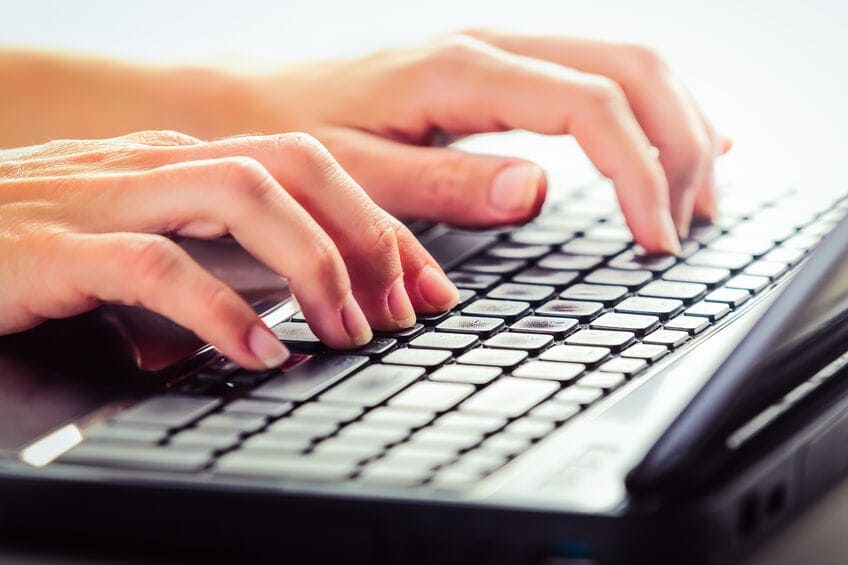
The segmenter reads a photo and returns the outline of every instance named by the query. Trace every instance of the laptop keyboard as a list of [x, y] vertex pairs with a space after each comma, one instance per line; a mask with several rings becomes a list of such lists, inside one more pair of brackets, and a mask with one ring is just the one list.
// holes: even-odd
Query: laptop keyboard
[[460, 302], [451, 313], [420, 317], [416, 325], [402, 331], [378, 334], [370, 344], [353, 352], [330, 351], [321, 344], [298, 313], [272, 330], [295, 352], [282, 371], [248, 372], [221, 358], [176, 383], [168, 392], [153, 397], [86, 431], [84, 441], [59, 459], [64, 463], [247, 477], [317, 481], [358, 481], [364, 483], [456, 489], [472, 486], [629, 381], [640, 378], [651, 365], [687, 346], [692, 339], [729, 316], [796, 266], [848, 210], [845, 200], [823, 210], [793, 193], [766, 202], [734, 193], [725, 197], [719, 224], [695, 226], [679, 257], [645, 255], [633, 242], [613, 199], [599, 187], [561, 192], [535, 221], [521, 227], [485, 232], [472, 232], [415, 222], [411, 226], [460, 289]]

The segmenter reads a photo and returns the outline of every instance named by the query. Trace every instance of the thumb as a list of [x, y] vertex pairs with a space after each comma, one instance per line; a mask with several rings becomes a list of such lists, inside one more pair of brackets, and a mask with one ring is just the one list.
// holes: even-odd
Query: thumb
[[410, 146], [358, 131], [339, 131], [323, 140], [339, 161], [381, 207], [398, 217], [414, 217], [469, 227], [483, 227], [524, 222], [539, 213], [546, 194], [547, 183], [544, 171], [535, 163], [513, 158], [471, 154], [450, 148]]

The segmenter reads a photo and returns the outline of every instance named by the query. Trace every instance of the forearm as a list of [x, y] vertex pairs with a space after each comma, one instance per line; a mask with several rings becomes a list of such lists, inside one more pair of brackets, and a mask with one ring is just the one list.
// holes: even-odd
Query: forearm
[[97, 57], [49, 52], [5, 49], [0, 52], [0, 147], [22, 146], [59, 138], [102, 138], [147, 129], [165, 129], [176, 130], [206, 139], [246, 132], [265, 132], [274, 126], [261, 114], [249, 80], [234, 72], [218, 68], [195, 66], [160, 66], [137, 64]]

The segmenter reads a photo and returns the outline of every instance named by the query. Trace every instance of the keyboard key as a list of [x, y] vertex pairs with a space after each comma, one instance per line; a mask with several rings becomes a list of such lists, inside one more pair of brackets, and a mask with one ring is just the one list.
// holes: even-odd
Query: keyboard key
[[564, 243], [574, 237], [573, 232], [563, 229], [547, 228], [543, 228], [532, 226], [526, 226], [513, 232], [509, 235], [509, 239], [514, 242], [527, 245], [558, 245]]
[[251, 433], [256, 431], [265, 426], [267, 419], [264, 415], [245, 414], [232, 412], [225, 412], [208, 416], [200, 421], [197, 425], [200, 427], [225, 431], [235, 431], [245, 433]]
[[776, 279], [788, 271], [789, 265], [782, 262], [768, 261], [762, 260], [753, 263], [744, 270], [744, 273], [750, 275], [767, 277], [772, 280]]
[[540, 359], [546, 361], [550, 361], [574, 363], [585, 365], [593, 365], [599, 362], [605, 358], [610, 354], [610, 349], [603, 347], [597, 347], [573, 345], [557, 345], [540, 354]]
[[[599, 370], [603, 372], [618, 374], [624, 375], [629, 378], [647, 368], [648, 364], [646, 360], [639, 358], [630, 358], [619, 357], [610, 360], [600, 366]], [[584, 385], [582, 381], [578, 384]]]
[[526, 359], [528, 355], [527, 351], [517, 350], [496, 349], [484, 348], [478, 348], [470, 351], [464, 354], [457, 359], [457, 363], [469, 365], [480, 365], [498, 367], [506, 369], [514, 367]]
[[430, 476], [430, 471], [425, 467], [417, 467], [380, 460], [369, 465], [362, 471], [358, 479], [361, 482], [372, 484], [403, 485], [415, 485], [423, 482]]
[[757, 294], [769, 285], [770, 281], [767, 277], [744, 274], [740, 274], [735, 276], [726, 283], [725, 287], [747, 290], [755, 294]]
[[476, 291], [470, 289], [458, 288], [459, 299], [455, 309], [460, 309], [465, 306], [478, 296]]
[[603, 257], [599, 256], [585, 255], [573, 255], [561, 253], [553, 253], [539, 261], [538, 266], [544, 269], [560, 271], [588, 271], [595, 268], [602, 263]]
[[391, 448], [387, 455], [381, 460], [382, 462], [404, 468], [426, 469], [427, 470], [440, 466], [456, 458], [457, 454], [453, 447], [440, 448], [431, 444], [410, 444], [408, 443], [395, 446]]
[[588, 229], [585, 233], [585, 237], [589, 240], [598, 240], [607, 242], [632, 243], [632, 236], [629, 230], [626, 226], [604, 223]]
[[378, 357], [383, 355], [396, 348], [398, 343], [396, 339], [385, 337], [374, 337], [371, 342], [359, 348], [355, 351], [357, 354], [366, 355], [373, 357]]
[[186, 426], [215, 409], [220, 405], [221, 400], [173, 395], [154, 396], [120, 413], [114, 420], [123, 423], [146, 423], [159, 425], [171, 428], [177, 428]]
[[192, 446], [217, 451], [229, 449], [237, 445], [240, 441], [242, 434], [237, 431], [224, 431], [220, 429], [212, 428], [191, 428], [180, 432], [173, 436], [169, 441], [169, 445], [174, 446]]
[[129, 443], [136, 442], [150, 444], [154, 444], [159, 442], [167, 437], [167, 429], [165, 426], [140, 424], [142, 425], [130, 424], [122, 424], [114, 422], [97, 425], [85, 431], [85, 436], [87, 440], [102, 442], [114, 441], [122, 443]]
[[245, 399], [238, 399], [228, 404], [224, 407], [224, 412], [233, 412], [247, 414], [263, 415], [272, 418], [278, 418], [290, 411], [293, 405], [289, 402], [283, 402], [266, 400], [262, 400], [243, 398]]
[[418, 367], [434, 368], [443, 364], [452, 357], [451, 351], [435, 349], [427, 349], [405, 348], [394, 351], [383, 358], [383, 363], [387, 364], [402, 365], [408, 365]]
[[429, 379], [434, 381], [463, 383], [474, 384], [487, 384], [502, 374], [502, 370], [497, 367], [454, 365], [449, 365], [439, 369], [430, 375]]
[[563, 382], [571, 381], [584, 372], [585, 367], [579, 364], [544, 361], [531, 361], [521, 365], [512, 372], [513, 376], [525, 378], [553, 380]]
[[642, 314], [656, 316], [663, 319], [676, 315], [683, 310], [683, 302], [677, 299], [646, 297], [636, 296], [625, 299], [614, 308], [616, 312], [631, 314]]
[[555, 401], [549, 401], [542, 404], [530, 411], [529, 416], [540, 419], [544, 419], [556, 422], [562, 422], [571, 418], [581, 411], [581, 406], [578, 404], [568, 404]]
[[514, 281], [519, 283], [549, 285], [560, 288], [569, 284], [575, 280], [580, 274], [574, 271], [556, 271], [544, 269], [536, 267], [532, 267], [517, 274], [512, 277]]
[[495, 245], [486, 250], [486, 254], [492, 257], [504, 259], [522, 259], [526, 260], [539, 258], [550, 252], [551, 248], [549, 245], [528, 245], [515, 242], [504, 242]]
[[593, 403], [603, 396], [603, 389], [577, 386], [571, 386], [561, 391], [555, 395], [554, 400], [558, 403], [564, 403], [568, 405], [578, 405], [587, 406]]
[[749, 299], [751, 295], [748, 291], [742, 289], [726, 288], [718, 288], [708, 294], [705, 298], [706, 301], [711, 302], [719, 302], [727, 304], [732, 307], [737, 307], [741, 305]]
[[321, 342], [305, 322], [284, 322], [272, 328], [273, 333], [290, 348], [298, 350], [307, 350], [309, 351], [321, 348]]
[[774, 247], [774, 243], [770, 239], [754, 238], [742, 238], [730, 236], [726, 236], [709, 245], [709, 249], [720, 251], [733, 252], [739, 252], [758, 257], [766, 254]]
[[635, 251], [630, 250], [621, 254], [610, 260], [609, 265], [612, 268], [624, 270], [645, 270], [657, 273], [663, 272], [674, 266], [677, 260], [674, 256], [666, 255], [652, 255], [636, 253]]
[[585, 284], [580, 283], [569, 287], [560, 293], [560, 298], [570, 300], [576, 300], [600, 302], [605, 306], [612, 306], [621, 300], [627, 294], [628, 288], [621, 286]]
[[690, 227], [689, 239], [702, 244], [707, 244], [719, 237], [723, 233], [720, 227], [713, 224], [701, 224], [695, 223]]
[[509, 377], [504, 377], [476, 394], [461, 405], [461, 410], [471, 412], [489, 413], [506, 417], [516, 417], [522, 414], [555, 392], [560, 387], [557, 382]]
[[479, 443], [482, 438], [482, 434], [468, 431], [461, 432], [443, 428], [432, 427], [423, 429], [419, 431], [414, 435], [410, 439], [409, 445], [422, 449], [430, 449], [448, 452], [452, 451], [455, 452], [470, 448]]
[[388, 337], [393, 338], [399, 341], [408, 341], [414, 338], [424, 332], [424, 328], [423, 324], [417, 323], [407, 328], [386, 332], [378, 332], [376, 333], [382, 337]]
[[640, 289], [637, 293], [641, 296], [681, 300], [688, 303], [698, 300], [706, 294], [707, 290], [707, 286], [699, 283], [681, 282], [677, 282], [661, 280], [651, 282]]
[[382, 445], [388, 445], [395, 444], [402, 441], [410, 434], [409, 428], [376, 424], [370, 420], [363, 422], [356, 422], [342, 429], [337, 437], [346, 441]]
[[505, 332], [496, 335], [484, 342], [484, 345], [488, 347], [510, 349], [519, 349], [535, 354], [553, 344], [553, 337], [549, 335], [539, 334], [521, 333]]
[[492, 452], [499, 453], [505, 456], [512, 456], [526, 449], [532, 442], [530, 438], [523, 436], [502, 432], [486, 440], [481, 447], [486, 450]]
[[580, 255], [599, 256], [610, 257], [619, 254], [627, 248], [627, 244], [613, 241], [603, 241], [580, 238], [571, 241], [561, 246], [560, 250], [565, 253]]
[[782, 243], [782, 247], [789, 249], [799, 250], [806, 252], [814, 248], [820, 240], [820, 237], [808, 234], [798, 234], [788, 239]]
[[333, 385], [358, 369], [368, 362], [369, 358], [365, 356], [351, 355], [329, 355], [312, 357], [291, 369], [271, 379], [261, 386], [251, 391], [250, 396], [257, 398], [297, 402], [305, 401]]
[[730, 308], [727, 304], [718, 302], [708, 302], [704, 301], [691, 306], [685, 311], [685, 315], [690, 316], [698, 316], [707, 318], [711, 321], [715, 321], [721, 319], [730, 312]]
[[425, 236], [421, 238], [421, 242], [435, 259], [446, 271], [451, 270], [458, 264], [489, 246], [497, 240], [495, 235], [478, 232], [455, 230], [449, 230], [430, 237]]
[[290, 417], [275, 421], [269, 426], [268, 430], [259, 437], [289, 436], [299, 438], [306, 438], [313, 440], [333, 434], [338, 427], [337, 423], [331, 420], [308, 418], [294, 418]]
[[577, 319], [567, 318], [561, 318], [541, 316], [527, 316], [510, 325], [510, 330], [514, 332], [539, 333], [550, 335], [557, 339], [561, 339], [570, 333], [577, 327], [578, 323]]
[[473, 334], [483, 337], [487, 337], [500, 330], [505, 326], [504, 321], [498, 318], [478, 317], [461, 315], [448, 318], [436, 326], [436, 330], [440, 331]]
[[649, 334], [643, 338], [643, 343], [648, 344], [655, 344], [674, 348], [678, 347], [684, 343], [689, 339], [688, 331], [677, 331], [666, 329], [660, 329]]
[[525, 418], [514, 422], [507, 427], [504, 431], [507, 435], [514, 436], [525, 437], [532, 440], [540, 438], [550, 433], [555, 427], [552, 421], [545, 419], [539, 419]]
[[415, 348], [438, 349], [448, 350], [454, 352], [462, 352], [478, 342], [477, 336], [472, 334], [464, 333], [429, 332], [421, 335], [410, 342], [408, 347]]
[[362, 413], [362, 409], [354, 406], [347, 406], [318, 402], [312, 402], [302, 405], [292, 413], [295, 421], [301, 421], [304, 419], [316, 419], [339, 424], [346, 423], [359, 417]]
[[702, 317], [681, 315], [665, 323], [665, 329], [682, 331], [693, 335], [697, 334], [706, 329], [709, 325], [709, 321]]
[[535, 313], [538, 315], [553, 316], [561, 316], [574, 318], [582, 322], [587, 322], [597, 316], [603, 309], [603, 304], [596, 302], [565, 300], [552, 300], [537, 308]]
[[553, 296], [555, 290], [554, 286], [511, 283], [505, 283], [495, 288], [486, 295], [492, 299], [515, 300], [520, 300], [535, 304], [546, 300]]
[[391, 407], [381, 407], [369, 412], [364, 416], [363, 421], [375, 425], [383, 425], [408, 429], [414, 429], [426, 425], [436, 416], [432, 413], [423, 411], [413, 411]]
[[363, 443], [347, 437], [336, 437], [325, 440], [319, 444], [313, 449], [312, 454], [316, 456], [358, 462], [376, 457], [385, 451], [385, 446], [378, 443]]
[[322, 400], [344, 404], [353, 404], [359, 406], [373, 406], [381, 403], [424, 375], [424, 369], [417, 367], [407, 367], [378, 364], [367, 367], [340, 384], [323, 395]]
[[527, 261], [515, 259], [502, 259], [491, 257], [477, 257], [466, 262], [461, 266], [461, 270], [487, 274], [492, 274], [505, 275], [513, 273], [523, 268], [527, 265]]
[[720, 251], [709, 249], [704, 249], [695, 254], [686, 261], [688, 265], [723, 268], [731, 270], [737, 270], [741, 269], [747, 265], [753, 260], [752, 256], [747, 254], [727, 251]]
[[503, 417], [468, 413], [462, 412], [452, 412], [443, 416], [434, 423], [435, 428], [449, 429], [457, 431], [470, 431], [479, 434], [489, 434], [499, 429], [505, 425], [507, 420]]
[[637, 270], [630, 270], [632, 271], [603, 268], [594, 271], [585, 277], [585, 281], [589, 283], [622, 286], [632, 290], [642, 286], [653, 278], [651, 271]]
[[805, 256], [805, 251], [800, 249], [792, 249], [782, 246], [774, 249], [764, 256], [763, 259], [769, 261], [773, 261], [785, 263], [791, 266], [794, 266], [800, 262]]
[[453, 312], [448, 311], [444, 312], [440, 312], [431, 314], [417, 314], [416, 318], [418, 322], [426, 326], [432, 326], [437, 324], [453, 314], [451, 313]]
[[465, 272], [453, 271], [446, 274], [448, 277], [458, 288], [464, 289], [479, 290], [483, 291], [488, 289], [500, 282], [501, 277], [497, 275]]
[[463, 309], [463, 314], [475, 316], [487, 316], [500, 318], [511, 321], [529, 312], [530, 306], [527, 302], [503, 300], [479, 299]]
[[616, 350], [625, 347], [634, 341], [635, 336], [632, 332], [588, 329], [590, 330], [581, 330], [572, 334], [565, 340], [567, 344], [576, 345], [584, 345], [610, 348]]
[[213, 470], [215, 474], [260, 477], [286, 478], [311, 482], [341, 481], [353, 473], [358, 462], [354, 459], [346, 460], [334, 456], [312, 455], [294, 455], [269, 457], [266, 451], [258, 450], [242, 449], [223, 456], [216, 464]]
[[630, 331], [639, 334], [645, 333], [651, 331], [659, 326], [659, 318], [655, 316], [638, 314], [614, 313], [606, 313], [597, 318], [590, 323], [590, 327], [594, 329], [609, 330], [619, 330]]
[[604, 364], [601, 368], [601, 372], [594, 372], [587, 375], [580, 379], [577, 383], [580, 387], [585, 387], [599, 389], [606, 391], [611, 391], [623, 385], [626, 381], [626, 375], [620, 372], [615, 372], [611, 370], [607, 371], [604, 367], [609, 365], [615, 361], [638, 361], [645, 367], [645, 362], [641, 360], [630, 360], [614, 359]]
[[728, 279], [730, 275], [730, 271], [726, 269], [710, 267], [704, 267], [688, 265], [676, 265], [663, 275], [663, 279], [671, 281], [698, 283], [704, 284], [710, 286], [718, 285]]
[[643, 359], [649, 363], [660, 360], [668, 354], [668, 348], [664, 345], [657, 345], [646, 343], [638, 343], [631, 346], [621, 352], [621, 356], [624, 357], [634, 359]]
[[242, 447], [246, 449], [255, 450], [262, 450], [268, 452], [273, 452], [274, 456], [280, 453], [299, 453], [304, 451], [312, 446], [313, 441], [313, 437], [303, 434], [272, 434], [265, 433], [253, 436], [244, 441]]
[[58, 461], [66, 463], [149, 470], [181, 472], [193, 472], [201, 470], [210, 460], [212, 449], [192, 446], [176, 446], [154, 447], [138, 444], [120, 444], [116, 442], [102, 443], [83, 442], [61, 456]]
[[397, 407], [427, 410], [433, 412], [442, 412], [450, 409], [475, 391], [475, 387], [468, 384], [447, 383], [439, 382], [425, 382], [414, 384], [396, 396], [389, 402], [390, 406]]

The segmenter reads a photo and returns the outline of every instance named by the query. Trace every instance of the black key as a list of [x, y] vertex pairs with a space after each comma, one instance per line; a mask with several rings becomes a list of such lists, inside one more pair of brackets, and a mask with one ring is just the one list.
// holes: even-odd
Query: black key
[[414, 384], [391, 399], [389, 403], [390, 406], [418, 410], [426, 410], [432, 412], [443, 412], [450, 409], [476, 391], [474, 385], [443, 382], [431, 382], [425, 381]]
[[651, 363], [660, 359], [668, 353], [668, 348], [664, 345], [644, 343], [638, 343], [629, 347], [621, 352], [621, 357], [643, 359]]
[[189, 424], [215, 409], [221, 404], [220, 400], [214, 399], [181, 396], [177, 395], [163, 395], [148, 399], [119, 414], [114, 420], [123, 423], [137, 423], [162, 425], [171, 428], [179, 428]]
[[588, 271], [598, 266], [603, 261], [603, 257], [590, 255], [572, 255], [561, 253], [553, 253], [544, 258], [539, 261], [538, 266], [545, 269], [560, 271]]
[[585, 278], [585, 282], [597, 284], [623, 286], [631, 289], [635, 289], [642, 286], [653, 278], [653, 274], [649, 271], [643, 271], [635, 270], [629, 271], [625, 270], [602, 268], [588, 274]]
[[407, 328], [386, 332], [376, 332], [382, 337], [390, 337], [400, 341], [408, 341], [423, 333], [424, 329], [423, 324], [417, 323]]
[[448, 318], [436, 326], [436, 330], [441, 331], [474, 334], [480, 336], [487, 337], [503, 328], [505, 325], [504, 321], [498, 318], [469, 316], [461, 315]]
[[431, 368], [437, 367], [445, 363], [452, 356], [451, 351], [435, 349], [427, 349], [406, 348], [395, 351], [385, 356], [382, 361], [387, 364], [406, 365]]
[[709, 302], [721, 302], [735, 308], [741, 305], [749, 299], [751, 295], [747, 290], [730, 288], [720, 288], [713, 291], [706, 296], [705, 300]]
[[699, 223], [693, 223], [690, 228], [688, 239], [692, 240], [705, 245], [714, 240], [722, 234], [722, 231], [720, 227], [713, 224]]
[[727, 280], [731, 272], [727, 269], [711, 267], [703, 267], [687, 265], [676, 265], [663, 275], [663, 279], [671, 281], [701, 283], [710, 286], [715, 286]]
[[553, 300], [536, 309], [536, 314], [551, 316], [561, 316], [575, 318], [582, 322], [589, 321], [598, 315], [603, 309], [603, 304], [596, 302], [565, 300]]
[[487, 296], [492, 299], [516, 300], [520, 300], [535, 304], [546, 300], [552, 297], [555, 291], [553, 286], [512, 283], [504, 283], [490, 291]]
[[651, 331], [659, 326], [659, 318], [655, 316], [650, 315], [619, 313], [606, 313], [597, 318], [590, 323], [590, 327], [594, 329], [609, 330], [621, 330], [634, 332], [638, 335]]
[[572, 232], [564, 229], [548, 228], [532, 226], [527, 226], [514, 231], [509, 235], [509, 239], [513, 242], [530, 245], [556, 245], [564, 243], [575, 236]]
[[585, 367], [581, 364], [543, 361], [531, 361], [520, 366], [511, 373], [516, 377], [551, 380], [562, 382], [567, 382], [576, 378], [585, 371]]
[[629, 290], [624, 286], [586, 284], [581, 283], [570, 286], [560, 293], [560, 298], [571, 300], [592, 301], [601, 303], [605, 306], [612, 306], [624, 297]]
[[542, 353], [539, 358], [546, 361], [551, 361], [572, 363], [576, 363], [584, 365], [594, 365], [606, 358], [610, 353], [610, 349], [603, 347], [599, 347], [576, 345], [557, 345]]
[[549, 335], [523, 333], [503, 332], [492, 337], [485, 341], [484, 345], [488, 347], [511, 349], [519, 349], [535, 354], [549, 346], [553, 343], [553, 337]]
[[459, 299], [455, 309], [458, 309], [463, 307], [472, 301], [478, 294], [472, 289], [458, 288]]
[[624, 331], [598, 330], [588, 329], [590, 330], [581, 330], [572, 334], [565, 340], [567, 344], [576, 345], [582, 345], [604, 347], [616, 350], [623, 348], [629, 345], [634, 341], [635, 335], [631, 332]]
[[419, 219], [412, 220], [404, 220], [404, 223], [412, 233], [418, 235], [422, 234], [433, 227], [435, 224], [431, 221]]
[[527, 262], [523, 260], [513, 259], [502, 259], [490, 257], [478, 257], [465, 262], [461, 267], [464, 271], [476, 272], [487, 274], [493, 274], [504, 275], [513, 273], [525, 267]]
[[496, 236], [489, 234], [453, 230], [441, 233], [428, 238], [424, 238], [420, 241], [446, 272], [490, 245], [497, 240]]
[[539, 333], [551, 335], [556, 339], [561, 339], [570, 333], [577, 327], [578, 323], [576, 319], [560, 317], [530, 316], [526, 316], [510, 326], [510, 330], [514, 332], [518, 332]]
[[352, 373], [369, 361], [369, 357], [356, 355], [342, 355], [334, 354], [324, 356], [312, 357], [291, 369], [273, 378], [250, 393], [251, 397], [278, 400], [299, 402], [304, 401], [321, 392]]
[[747, 290], [755, 294], [766, 288], [770, 284], [770, 280], [766, 277], [744, 274], [740, 274], [730, 279], [725, 285], [726, 287]]
[[648, 344], [655, 344], [674, 348], [678, 347], [684, 343], [689, 339], [689, 335], [687, 331], [677, 331], [665, 329], [661, 329], [655, 331], [643, 338], [643, 343]]
[[517, 243], [504, 242], [495, 245], [486, 250], [486, 254], [492, 257], [504, 259], [524, 259], [522, 260], [536, 259], [545, 255], [550, 252], [551, 247], [547, 245], [525, 245]]
[[228, 390], [242, 388], [251, 388], [256, 386], [260, 383], [268, 378], [273, 373], [263, 372], [241, 371], [229, 377], [224, 384], [224, 390]]
[[543, 269], [536, 267], [532, 267], [517, 274], [512, 277], [515, 282], [521, 283], [532, 284], [549, 285], [560, 288], [571, 283], [579, 276], [579, 272], [569, 271], [558, 271]]
[[429, 375], [430, 380], [438, 381], [474, 384], [485, 384], [490, 382], [501, 375], [502, 371], [499, 367], [460, 365], [446, 365]]
[[291, 349], [306, 351], [313, 351], [321, 348], [321, 342], [308, 326], [305, 322], [284, 322], [272, 328], [273, 333]]
[[465, 272], [459, 271], [454, 271], [447, 273], [448, 278], [460, 289], [485, 290], [492, 287], [500, 281], [501, 277], [497, 275]]
[[473, 334], [463, 333], [433, 332], [429, 332], [419, 336], [410, 342], [409, 346], [414, 348], [439, 349], [448, 350], [454, 352], [462, 352], [478, 342], [477, 336]]
[[615, 307], [615, 311], [630, 314], [646, 314], [660, 317], [664, 319], [675, 315], [682, 311], [683, 307], [683, 302], [676, 299], [637, 296], [625, 299]]
[[506, 369], [514, 367], [526, 359], [528, 355], [526, 351], [516, 350], [478, 348], [470, 351], [457, 358], [457, 362], [461, 364], [472, 365], [479, 365], [497, 367]]
[[203, 369], [203, 373], [214, 373], [226, 377], [236, 372], [242, 368], [239, 365], [232, 361], [224, 357], [220, 357]]
[[725, 251], [721, 251], [710, 249], [704, 249], [691, 256], [686, 262], [689, 265], [708, 267], [715, 267], [728, 269], [732, 271], [742, 269], [753, 260], [753, 256], [743, 253]]
[[431, 326], [437, 324], [445, 319], [451, 315], [450, 311], [431, 314], [417, 314], [417, 321], [422, 324], [427, 326]]
[[727, 304], [718, 302], [710, 302], [704, 301], [691, 306], [685, 311], [685, 315], [690, 316], [694, 316], [705, 317], [711, 321], [715, 321], [721, 319], [730, 312], [730, 308]]
[[384, 337], [374, 337], [372, 341], [356, 350], [356, 354], [367, 355], [373, 357], [379, 357], [391, 351], [397, 347], [397, 340], [392, 338]]
[[608, 361], [599, 367], [599, 371], [624, 375], [627, 377], [631, 377], [646, 369], [648, 365], [647, 361], [641, 358], [629, 358], [619, 357]]
[[212, 453], [212, 449], [196, 447], [178, 446], [153, 447], [139, 444], [97, 443], [84, 442], [66, 453], [59, 458], [59, 462], [99, 466], [163, 471], [186, 472], [200, 471], [209, 461]]
[[360, 406], [373, 406], [381, 403], [424, 375], [424, 369], [417, 367], [407, 367], [378, 364], [369, 366], [326, 393], [322, 397], [322, 401], [337, 402], [343, 404], [352, 404]]
[[462, 313], [468, 315], [496, 317], [510, 321], [522, 316], [529, 312], [530, 306], [528, 302], [500, 300], [480, 299], [463, 308]]
[[706, 329], [709, 325], [709, 321], [703, 317], [681, 315], [665, 323], [665, 329], [672, 330], [676, 330], [694, 335]]
[[659, 280], [653, 281], [641, 288], [637, 293], [641, 296], [682, 300], [683, 302], [690, 303], [698, 300], [706, 294], [707, 290], [707, 286], [700, 283], [695, 283]]
[[461, 411], [488, 413], [510, 417], [519, 416], [555, 392], [560, 387], [559, 383], [540, 380], [524, 379], [509, 377], [504, 377], [476, 394], [464, 402], [461, 407]]
[[617, 256], [609, 261], [609, 266], [616, 269], [629, 270], [645, 270], [657, 273], [663, 272], [674, 266], [677, 260], [674, 256], [666, 255], [658, 255], [640, 254], [633, 250], [629, 250]]
[[585, 238], [581, 238], [570, 241], [560, 247], [561, 252], [577, 255], [584, 255], [610, 257], [618, 254], [625, 250], [628, 246], [627, 244], [613, 241], [605, 241], [593, 240]]

